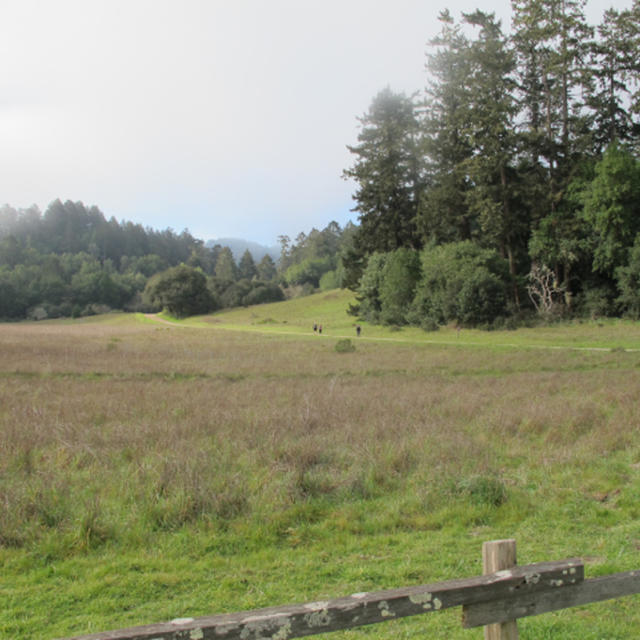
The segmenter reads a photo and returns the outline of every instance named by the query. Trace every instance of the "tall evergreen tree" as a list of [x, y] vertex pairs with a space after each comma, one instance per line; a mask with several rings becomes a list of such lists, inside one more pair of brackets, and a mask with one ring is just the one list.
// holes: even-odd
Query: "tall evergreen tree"
[[215, 275], [219, 280], [227, 282], [235, 282], [238, 278], [238, 268], [236, 264], [232, 253], [230, 247], [223, 247], [218, 255], [215, 267]]
[[420, 202], [418, 220], [419, 231], [424, 242], [448, 242], [477, 236], [478, 226], [474, 215], [470, 212], [466, 197], [471, 185], [465, 164], [472, 156], [472, 148], [467, 127], [468, 115], [468, 94], [467, 87], [470, 74], [467, 39], [448, 11], [440, 13], [441, 33], [429, 42], [432, 52], [427, 55], [427, 68], [431, 79], [425, 90], [422, 123], [422, 146], [426, 161], [426, 187]]
[[422, 185], [418, 144], [418, 124], [413, 101], [403, 94], [397, 94], [386, 88], [375, 97], [367, 114], [360, 118], [360, 131], [357, 145], [347, 147], [355, 157], [354, 165], [343, 172], [343, 178], [355, 180], [357, 187], [353, 197], [356, 203], [354, 210], [358, 212], [360, 225], [355, 244], [361, 255], [368, 255], [376, 251], [388, 251], [403, 247], [417, 247], [421, 244], [416, 231], [416, 213]]
[[523, 122], [529, 139], [528, 152], [535, 163], [542, 161], [547, 173], [548, 184], [546, 206], [550, 212], [556, 209], [571, 173], [572, 165], [588, 147], [587, 130], [581, 97], [584, 93], [589, 79], [587, 57], [589, 44], [593, 31], [586, 22], [583, 11], [586, 0], [512, 0], [514, 34], [513, 39], [518, 58]]
[[640, 161], [627, 150], [614, 143], [606, 152], [596, 167], [595, 178], [584, 192], [584, 217], [590, 225], [594, 233], [593, 244], [593, 269], [612, 276], [616, 268], [627, 265], [629, 251], [640, 231]]
[[257, 264], [257, 273], [258, 277], [261, 281], [268, 282], [275, 280], [277, 273], [276, 266], [273, 260], [269, 254], [265, 254], [261, 261]]
[[601, 151], [613, 141], [640, 140], [640, 130], [635, 126], [631, 109], [634, 83], [639, 79], [640, 64], [638, 60], [639, 28], [636, 22], [640, 17], [631, 10], [618, 11], [612, 8], [604, 13], [603, 20], [597, 29], [599, 38], [591, 45], [593, 87], [586, 102], [593, 112], [594, 124], [594, 139], [597, 151]]
[[238, 266], [238, 278], [243, 279], [251, 280], [257, 276], [257, 271], [255, 263], [252, 254], [247, 248], [241, 257]]
[[528, 165], [528, 174], [537, 185], [530, 189], [530, 195], [536, 195], [532, 216], [534, 258], [541, 259], [555, 271], [557, 281], [569, 288], [572, 266], [578, 259], [574, 244], [567, 246], [565, 239], [574, 236], [577, 213], [575, 200], [570, 197], [570, 185], [590, 154], [592, 146], [589, 120], [585, 112], [583, 98], [587, 93], [590, 82], [587, 54], [593, 31], [586, 22], [583, 11], [586, 0], [512, 0], [514, 34], [513, 39], [518, 58], [520, 83], [521, 119], [527, 144], [524, 149]]
[[513, 286], [513, 300], [518, 305], [519, 299], [516, 281], [517, 269], [517, 253], [526, 254], [529, 227], [526, 209], [517, 206], [516, 197], [519, 179], [515, 169], [518, 140], [515, 131], [517, 105], [514, 97], [515, 85], [515, 58], [494, 15], [477, 11], [463, 16], [465, 22], [479, 29], [478, 37], [468, 46], [467, 118], [465, 124], [473, 154], [463, 162], [474, 188], [467, 191], [466, 200], [469, 210], [477, 217], [482, 233], [482, 243], [495, 248], [508, 260]]

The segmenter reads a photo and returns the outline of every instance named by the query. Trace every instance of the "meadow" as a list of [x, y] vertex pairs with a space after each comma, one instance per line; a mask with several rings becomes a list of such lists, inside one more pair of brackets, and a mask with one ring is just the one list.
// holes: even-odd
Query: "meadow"
[[[482, 541], [515, 536], [520, 563], [583, 557], [587, 577], [640, 568], [640, 324], [623, 321], [595, 321], [518, 330], [485, 332], [445, 328], [437, 332], [364, 326], [361, 338], [355, 338], [355, 320], [345, 313], [348, 293], [330, 292], [301, 299], [185, 320], [117, 314], [79, 320], [0, 324], [0, 638], [45, 640], [173, 619], [314, 600], [480, 574]], [[520, 638], [636, 639], [640, 623], [636, 596], [522, 620]], [[458, 609], [328, 636], [332, 638], [482, 638], [482, 630], [462, 630]], [[356, 350], [338, 353], [336, 343], [350, 338]], [[313, 322], [323, 323], [323, 336], [312, 333]]]

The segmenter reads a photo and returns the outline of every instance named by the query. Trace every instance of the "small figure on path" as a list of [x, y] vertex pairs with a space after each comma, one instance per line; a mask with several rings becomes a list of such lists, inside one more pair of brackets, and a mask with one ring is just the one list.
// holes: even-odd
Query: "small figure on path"
[[318, 327], [318, 333], [321, 334], [322, 334], [322, 327], [321, 323]]
[[356, 331], [357, 337], [360, 337], [361, 333], [361, 327], [360, 325], [356, 325]]
[[313, 329], [314, 333], [316, 333], [318, 328], [317, 323], [314, 323], [313, 325]]

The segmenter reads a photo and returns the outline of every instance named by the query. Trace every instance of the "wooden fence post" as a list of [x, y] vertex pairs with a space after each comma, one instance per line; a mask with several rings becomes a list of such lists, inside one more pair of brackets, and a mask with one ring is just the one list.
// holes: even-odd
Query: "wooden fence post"
[[[512, 539], [484, 542], [482, 550], [483, 558], [483, 574], [490, 574], [516, 566], [516, 541]], [[506, 622], [491, 624], [484, 627], [484, 636], [485, 640], [518, 640], [519, 636], [517, 624], [517, 620], [510, 620]]]

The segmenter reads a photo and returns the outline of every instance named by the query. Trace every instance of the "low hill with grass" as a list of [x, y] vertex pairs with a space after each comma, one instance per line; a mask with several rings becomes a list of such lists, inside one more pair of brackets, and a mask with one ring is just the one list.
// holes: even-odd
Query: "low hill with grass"
[[621, 349], [633, 350], [640, 349], [640, 323], [631, 320], [612, 318], [580, 319], [499, 331], [459, 328], [455, 323], [430, 332], [416, 327], [374, 325], [363, 321], [348, 313], [349, 306], [356, 302], [355, 294], [349, 291], [336, 289], [286, 301], [221, 311], [212, 315], [188, 319], [179, 322], [187, 326], [212, 327], [229, 330], [249, 330], [268, 333], [301, 334], [313, 334], [313, 324], [322, 324], [324, 337], [356, 337], [356, 324], [362, 327], [361, 339], [373, 339], [421, 344], [454, 344], [462, 346], [482, 346], [492, 348], [528, 348]]

